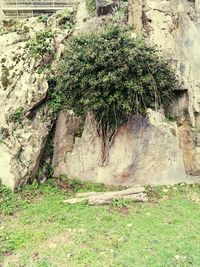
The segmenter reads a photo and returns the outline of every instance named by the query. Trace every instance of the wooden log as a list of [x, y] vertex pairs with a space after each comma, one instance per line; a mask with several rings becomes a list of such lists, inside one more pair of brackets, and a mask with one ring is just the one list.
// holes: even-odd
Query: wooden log
[[120, 195], [135, 194], [143, 192], [145, 192], [145, 188], [140, 186], [134, 186], [136, 187], [131, 187], [127, 189], [119, 191], [102, 192], [93, 192], [79, 193], [75, 196], [80, 197], [87, 197], [100, 195], [104, 194], [104, 196]]
[[108, 204], [112, 202], [113, 200], [124, 199], [131, 200], [135, 202], [144, 202], [148, 201], [146, 193], [144, 193], [145, 189], [143, 187], [137, 188], [132, 187], [128, 189], [120, 191], [108, 192], [93, 192], [83, 193], [77, 194], [77, 197], [72, 199], [62, 201], [66, 204], [74, 204], [81, 203], [86, 201], [91, 205], [97, 205]]

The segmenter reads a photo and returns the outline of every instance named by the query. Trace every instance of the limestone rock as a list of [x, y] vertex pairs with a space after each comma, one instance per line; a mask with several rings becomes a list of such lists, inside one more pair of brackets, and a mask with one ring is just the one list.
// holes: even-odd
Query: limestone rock
[[[65, 174], [70, 178], [76, 178], [89, 180], [95, 182], [99, 182], [107, 184], [127, 185], [142, 184], [172, 184], [187, 180], [184, 166], [182, 152], [179, 146], [177, 123], [167, 123], [165, 117], [160, 113], [149, 110], [149, 117], [145, 119], [141, 117], [136, 118], [131, 125], [125, 125], [120, 128], [115, 138], [113, 145], [110, 147], [109, 158], [107, 165], [103, 167], [100, 165], [101, 155], [101, 138], [98, 136], [94, 119], [88, 115], [82, 136], [75, 138], [74, 144], [65, 141], [73, 139], [73, 131], [69, 130], [75, 126], [73, 118], [70, 125], [68, 118], [69, 115], [62, 112], [60, 115], [64, 124], [65, 134], [60, 136], [58, 131], [55, 137], [55, 157], [60, 160], [54, 162], [55, 176]], [[59, 146], [64, 140], [64, 146], [65, 155]], [[68, 135], [71, 131], [71, 137]]]
[[200, 66], [200, 1], [176, 0], [165, 1], [157, 0], [130, 0], [129, 9], [129, 21], [133, 27], [133, 30], [138, 29], [137, 24], [142, 25], [142, 30], [139, 26], [140, 31], [137, 31], [137, 34], [146, 34], [150, 41], [156, 44], [169, 59], [175, 67], [181, 86], [179, 92], [177, 92], [177, 100], [172, 108], [172, 110], [178, 119], [178, 124], [179, 140], [180, 146], [183, 152], [183, 156], [186, 170], [188, 174], [195, 175], [200, 175], [200, 157], [199, 140], [200, 136], [199, 132], [200, 124], [200, 74], [199, 70]]
[[[26, 21], [18, 22], [14, 25], [15, 29], [8, 29], [7, 33], [0, 35], [0, 182], [14, 189], [25, 183], [34, 176], [38, 168], [45, 144], [53, 123], [53, 118], [52, 113], [47, 107], [42, 109], [40, 106], [43, 102], [46, 96], [48, 88], [47, 75], [39, 72], [37, 68], [38, 62], [29, 56], [27, 47], [27, 43], [38, 31], [42, 31], [46, 28], [44, 23], [39, 23], [34, 17]], [[58, 28], [57, 33], [54, 38], [54, 43], [58, 52], [55, 58], [59, 59], [61, 43], [64, 38], [70, 34], [66, 29], [61, 32]], [[53, 31], [57, 32], [55, 26]]]

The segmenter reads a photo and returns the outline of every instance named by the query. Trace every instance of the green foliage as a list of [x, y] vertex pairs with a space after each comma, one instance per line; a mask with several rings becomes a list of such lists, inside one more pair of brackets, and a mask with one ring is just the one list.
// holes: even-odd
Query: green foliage
[[11, 190], [4, 186], [3, 187], [0, 183], [0, 214], [12, 214], [16, 208], [17, 203], [15, 195], [11, 192]]
[[22, 124], [22, 123], [24, 116], [24, 108], [22, 107], [17, 108], [11, 115], [10, 113], [9, 120], [10, 121], [14, 123]]
[[96, 1], [94, 0], [86, 0], [86, 7], [88, 12], [90, 16], [94, 16], [96, 7]]
[[47, 63], [48, 64], [44, 64], [38, 67], [37, 72], [39, 74], [44, 73], [48, 73], [51, 68], [51, 64]]
[[6, 90], [10, 83], [9, 76], [9, 70], [3, 63], [2, 67], [1, 80], [2, 85], [4, 89], [5, 90]]
[[64, 12], [64, 14], [63, 14], [61, 19], [59, 21], [59, 25], [61, 29], [72, 29], [74, 25], [76, 22], [76, 10], [70, 10], [66, 9]]
[[126, 1], [120, 1], [116, 9], [115, 13], [113, 17], [113, 21], [119, 23], [124, 22], [122, 21], [126, 21], [126, 17], [128, 10], [128, 2]]
[[[128, 203], [120, 202], [109, 205], [90, 206], [85, 204], [69, 205], [64, 204], [63, 201], [71, 196], [53, 186], [53, 180], [50, 180], [51, 184], [33, 185], [27, 187], [17, 194], [12, 194], [19, 205], [12, 215], [0, 215], [0, 265], [15, 266], [57, 266], [66, 266], [119, 267], [146, 266], [150, 267], [161, 266], [179, 267], [200, 266], [199, 246], [200, 186], [178, 185], [170, 187], [149, 187], [153, 196], [153, 203], [149, 195], [150, 201], [145, 203]], [[0, 192], [0, 200], [3, 196]], [[26, 204], [21, 203], [26, 200]], [[92, 186], [89, 190], [93, 190]]]
[[119, 186], [106, 186], [105, 184], [101, 183], [95, 183], [88, 181], [84, 181], [76, 179], [70, 179], [65, 175], [60, 175], [60, 176], [58, 179], [57, 186], [61, 189], [68, 190], [66, 191], [73, 192], [85, 192], [89, 191], [94, 192], [104, 192], [106, 191], [119, 190], [123, 188]]
[[145, 115], [147, 108], [158, 109], [162, 107], [168, 107], [172, 100], [173, 92], [178, 87], [174, 72], [171, 69], [169, 63], [160, 55], [155, 47], [147, 43], [141, 39], [132, 39], [128, 30], [124, 28], [113, 27], [96, 34], [77, 37], [71, 40], [70, 44], [66, 50], [58, 71], [57, 88], [57, 94], [62, 96], [63, 103], [68, 109], [73, 109], [76, 114], [80, 116], [85, 116], [88, 111], [93, 113], [99, 125], [107, 129], [114, 129], [127, 121], [136, 114], [140, 114]]
[[27, 46], [29, 49], [29, 53], [30, 57], [34, 58], [37, 60], [46, 60], [45, 64], [47, 64], [52, 58], [54, 51], [52, 43], [53, 42], [54, 34], [51, 30], [47, 30], [49, 31], [43, 31], [37, 32], [35, 36], [27, 45]]
[[62, 105], [62, 98], [60, 94], [58, 94], [57, 90], [55, 90], [56, 85], [56, 81], [52, 78], [49, 78], [48, 83], [49, 84], [49, 88], [47, 94], [45, 103], [41, 106], [41, 111], [42, 111], [46, 108], [50, 109], [54, 116], [56, 117], [58, 113], [61, 109]]
[[55, 92], [52, 92], [48, 93], [48, 103], [47, 103], [49, 108], [53, 111], [54, 115], [55, 114], [59, 113], [57, 112], [60, 111], [62, 104], [62, 99], [60, 95], [59, 95]]
[[3, 19], [2, 21], [3, 27], [7, 28], [11, 28], [17, 24], [17, 20], [15, 19]]
[[37, 21], [40, 22], [45, 23], [46, 24], [48, 20], [49, 16], [48, 14], [43, 14], [39, 16], [38, 15]]
[[5, 19], [1, 21], [0, 26], [0, 35], [1, 35], [13, 32], [17, 32], [19, 34], [25, 34], [29, 32], [29, 27], [27, 25], [23, 25], [25, 24], [24, 21], [20, 21], [15, 19]]
[[6, 30], [7, 29], [1, 28], [0, 29], [0, 36], [1, 36], [8, 33]]

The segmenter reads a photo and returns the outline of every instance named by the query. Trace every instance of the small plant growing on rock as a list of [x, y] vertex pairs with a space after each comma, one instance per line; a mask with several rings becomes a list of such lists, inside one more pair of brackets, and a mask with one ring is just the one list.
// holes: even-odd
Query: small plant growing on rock
[[3, 27], [8, 28], [10, 28], [16, 25], [17, 24], [17, 20], [12, 18], [13, 19], [3, 19], [2, 21]]
[[113, 141], [119, 126], [133, 119], [135, 115], [140, 114], [145, 116], [147, 109], [151, 108], [156, 110], [162, 107], [167, 108], [171, 102], [173, 96], [173, 92], [178, 86], [175, 75], [169, 64], [160, 54], [155, 47], [147, 43], [142, 39], [131, 39], [129, 31], [125, 28], [113, 27], [96, 34], [78, 37], [72, 39], [67, 48], [59, 67], [56, 92], [62, 96], [62, 102], [68, 109], [72, 109], [79, 116], [85, 117], [88, 112], [92, 113], [96, 121], [98, 133], [102, 136], [103, 141], [103, 145], [102, 165], [106, 164], [108, 151]]
[[36, 35], [27, 45], [30, 57], [34, 58], [37, 60], [41, 60], [43, 64], [44, 62], [46, 65], [49, 61], [50, 62], [54, 54], [53, 43], [54, 38], [54, 34], [52, 31], [48, 30], [49, 31], [45, 31], [37, 32]]
[[9, 70], [3, 63], [2, 67], [1, 80], [2, 85], [4, 89], [5, 90], [6, 90], [10, 83], [9, 76]]
[[113, 21], [119, 23], [124, 21], [125, 22], [127, 18], [128, 8], [128, 2], [126, 1], [120, 1], [118, 5], [117, 5], [115, 9], [115, 13], [113, 17]]
[[41, 14], [43, 15], [38, 16], [37, 21], [40, 22], [45, 23], [46, 26], [49, 16], [50, 15], [45, 14]]
[[76, 17], [75, 19], [76, 14], [76, 10], [66, 10], [64, 14], [60, 20], [59, 21], [59, 26], [63, 29], [71, 29], [74, 25], [76, 22]]
[[22, 123], [24, 116], [24, 108], [22, 107], [17, 108], [11, 115], [10, 113], [9, 120], [9, 121], [15, 123], [22, 124]]

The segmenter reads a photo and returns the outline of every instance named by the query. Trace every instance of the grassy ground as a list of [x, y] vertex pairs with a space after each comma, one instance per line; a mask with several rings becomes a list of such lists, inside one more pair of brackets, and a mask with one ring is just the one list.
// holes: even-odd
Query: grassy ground
[[22, 266], [47, 267], [51, 266], [66, 267], [144, 267], [200, 266], [200, 186], [181, 185], [168, 188], [167, 187], [147, 188], [150, 200], [148, 203], [130, 203], [119, 201], [107, 206], [89, 206], [85, 203], [72, 206], [63, 204], [63, 200], [69, 197], [68, 189], [100, 191], [107, 188], [100, 186], [87, 184], [84, 188], [79, 183], [68, 186], [62, 185], [67, 191], [56, 188], [52, 183], [38, 187], [34, 185], [30, 186], [18, 194], [12, 195], [5, 187], [0, 186], [0, 266], [11, 266], [15, 267]]

